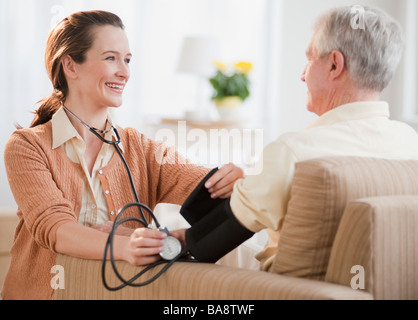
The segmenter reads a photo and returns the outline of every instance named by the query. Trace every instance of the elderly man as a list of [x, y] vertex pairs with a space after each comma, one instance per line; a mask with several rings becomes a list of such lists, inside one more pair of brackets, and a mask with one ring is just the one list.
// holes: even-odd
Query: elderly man
[[[228, 241], [243, 241], [254, 233], [267, 228], [271, 235], [271, 245], [256, 256], [261, 262], [261, 269], [269, 270], [276, 251], [278, 235], [281, 229], [290, 195], [290, 185], [292, 181], [296, 162], [326, 156], [353, 156], [376, 157], [394, 159], [418, 159], [418, 133], [404, 123], [389, 120], [389, 107], [387, 103], [379, 101], [379, 95], [392, 78], [401, 56], [403, 45], [403, 40], [400, 25], [382, 11], [365, 7], [364, 16], [364, 28], [353, 28], [353, 15], [349, 6], [332, 10], [320, 17], [315, 27], [315, 31], [306, 53], [308, 61], [302, 77], [308, 88], [308, 96], [307, 109], [320, 117], [306, 129], [296, 133], [285, 134], [266, 147], [263, 154], [263, 170], [261, 174], [247, 177], [236, 182], [229, 204], [222, 209], [224, 215], [229, 215], [228, 233], [222, 237], [217, 231], [214, 246], [222, 247]], [[236, 224], [231, 223], [235, 219]]]

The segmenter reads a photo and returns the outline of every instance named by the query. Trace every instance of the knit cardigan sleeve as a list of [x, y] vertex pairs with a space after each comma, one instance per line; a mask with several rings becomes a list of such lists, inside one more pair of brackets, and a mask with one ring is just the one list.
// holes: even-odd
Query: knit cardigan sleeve
[[[53, 173], [58, 171], [60, 175], [65, 175], [66, 170], [58, 164], [53, 164], [45, 149], [45, 136], [36, 134], [30, 129], [21, 129], [14, 132], [6, 145], [4, 155], [5, 165], [10, 187], [25, 225], [35, 242], [41, 247], [55, 251], [54, 247], [56, 239], [55, 234], [58, 227], [64, 223], [78, 221], [74, 211], [74, 207], [70, 200], [65, 198], [62, 191], [58, 186]], [[67, 183], [67, 188], [72, 188], [71, 179], [64, 179]]]

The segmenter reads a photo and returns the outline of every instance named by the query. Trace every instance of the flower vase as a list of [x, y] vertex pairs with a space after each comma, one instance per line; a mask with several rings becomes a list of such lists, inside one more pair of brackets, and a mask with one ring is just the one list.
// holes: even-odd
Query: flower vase
[[236, 96], [229, 96], [219, 100], [215, 99], [215, 105], [219, 115], [221, 119], [226, 119], [228, 120], [233, 119], [237, 116], [238, 112], [238, 109], [242, 103], [242, 99], [240, 97]]

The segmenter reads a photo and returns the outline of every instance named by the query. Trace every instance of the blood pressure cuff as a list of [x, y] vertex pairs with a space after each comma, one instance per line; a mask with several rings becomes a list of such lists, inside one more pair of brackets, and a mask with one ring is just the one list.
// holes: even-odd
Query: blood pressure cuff
[[217, 170], [214, 169], [204, 178], [190, 195], [181, 208], [180, 212], [187, 221], [191, 224], [191, 228], [186, 231], [186, 238], [187, 248], [191, 255], [200, 262], [208, 262], [213, 263], [218, 260], [254, 235], [254, 233], [243, 227], [235, 217], [230, 206], [230, 199], [212, 199], [204, 184]]
[[187, 222], [192, 226], [208, 213], [215, 208], [225, 200], [223, 199], [212, 199], [209, 192], [205, 186], [205, 184], [210, 177], [219, 169], [215, 168], [207, 174], [189, 196], [183, 204], [180, 210], [180, 212]]

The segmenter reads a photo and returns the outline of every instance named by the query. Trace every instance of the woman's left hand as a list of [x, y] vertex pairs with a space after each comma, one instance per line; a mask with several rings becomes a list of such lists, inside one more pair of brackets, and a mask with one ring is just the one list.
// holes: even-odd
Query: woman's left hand
[[188, 229], [181, 229], [177, 230], [171, 231], [170, 232], [171, 235], [179, 240], [181, 244], [183, 249], [186, 247], [186, 238], [185, 234], [187, 230]]
[[242, 169], [238, 167], [231, 163], [226, 165], [225, 165], [212, 175], [205, 184], [205, 186], [211, 194], [211, 198], [220, 198], [225, 199], [231, 196], [233, 188], [235, 181], [241, 178], [244, 178], [244, 173]]

